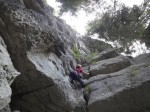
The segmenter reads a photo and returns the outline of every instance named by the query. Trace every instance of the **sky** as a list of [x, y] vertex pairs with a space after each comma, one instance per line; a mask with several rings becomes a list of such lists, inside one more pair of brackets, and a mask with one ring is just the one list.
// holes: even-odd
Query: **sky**
[[[97, 16], [93, 13], [89, 14], [87, 14], [82, 10], [79, 11], [77, 16], [73, 16], [69, 13], [66, 13], [61, 16], [62, 19], [66, 21], [67, 25], [68, 24], [74, 29], [81, 35], [84, 35], [86, 32], [86, 27], [88, 23], [89, 22], [93, 20], [95, 20], [93, 19]], [[136, 52], [132, 53], [132, 56], [135, 57], [140, 54], [145, 53], [149, 53], [150, 51], [150, 50], [147, 49], [144, 43], [142, 44], [141, 45], [139, 41], [138, 41], [134, 43], [133, 44], [130, 48], [131, 49], [136, 50]], [[52, 7], [55, 9], [55, 15], [57, 16], [60, 9], [61, 4], [57, 2], [55, 1], [57, 0], [47, 0], [47, 3]], [[118, 1], [123, 3], [128, 6], [131, 7], [134, 5], [139, 5], [144, 1], [142, 0], [118, 0]], [[107, 0], [108, 2], [109, 5], [112, 0]], [[109, 44], [113, 45], [115, 43], [110, 42]], [[96, 36], [92, 38], [98, 39], [100, 39], [96, 37]], [[100, 40], [103, 41], [105, 40]], [[99, 9], [98, 11], [100, 11]]]
[[120, 0], [120, 1], [128, 6], [132, 7], [134, 5], [139, 5], [144, 1], [142, 0]]
[[[71, 14], [69, 13], [63, 14], [63, 16], [61, 18], [65, 20], [67, 24], [68, 24], [80, 34], [83, 35], [86, 33], [86, 29], [87, 23], [93, 20], [94, 20], [95, 16], [96, 18], [95, 14], [92, 13], [87, 15], [83, 10], [81, 10], [79, 11], [77, 16], [71, 16]], [[144, 1], [142, 0], [119, 0], [119, 2], [121, 2], [130, 7], [132, 7], [134, 5], [139, 5]], [[59, 6], [61, 6], [61, 4], [57, 2], [55, 1], [57, 0], [47, 0], [47, 3], [52, 7], [55, 9], [55, 14], [57, 15], [60, 9]], [[108, 4], [109, 3], [113, 0], [107, 0]]]

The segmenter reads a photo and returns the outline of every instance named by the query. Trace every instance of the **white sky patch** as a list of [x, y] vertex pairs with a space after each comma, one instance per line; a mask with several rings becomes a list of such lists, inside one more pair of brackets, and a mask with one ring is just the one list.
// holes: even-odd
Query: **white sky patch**
[[139, 5], [145, 0], [121, 0], [119, 1], [130, 7], [132, 7], [134, 5]]
[[61, 17], [61, 18], [67, 21], [65, 22], [74, 28], [74, 29], [82, 35], [84, 35], [86, 32], [86, 25], [87, 25], [89, 21], [94, 20], [95, 16], [94, 14], [87, 15], [85, 12], [86, 11], [81, 10], [79, 11], [77, 16], [71, 16], [71, 14], [69, 13], [62, 14], [64, 15]]
[[53, 9], [54, 7], [55, 13], [55, 15], [59, 15], [58, 14], [60, 10], [61, 4], [62, 3], [56, 2], [56, 0], [47, 0], [48, 5], [50, 5]]
[[132, 46], [130, 48], [131, 50], [135, 50], [136, 51], [131, 54], [134, 58], [135, 57], [138, 55], [145, 53], [150, 53], [150, 49], [147, 48], [145, 44], [146, 43], [142, 43], [141, 45], [140, 41], [135, 41], [137, 42], [134, 42]]

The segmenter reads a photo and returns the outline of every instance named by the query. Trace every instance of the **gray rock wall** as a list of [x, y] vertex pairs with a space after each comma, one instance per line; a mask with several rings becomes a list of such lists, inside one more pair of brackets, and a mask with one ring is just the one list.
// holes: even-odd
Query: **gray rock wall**
[[9, 107], [8, 106], [11, 100], [12, 91], [10, 87], [10, 85], [13, 81], [16, 76], [20, 74], [15, 70], [15, 69], [13, 65], [7, 50], [7, 48], [2, 38], [1, 37], [0, 35], [0, 110], [4, 110], [4, 108], [8, 108], [6, 109], [9, 110]]
[[[94, 61], [96, 58], [98, 62], [89, 66], [90, 67], [85, 67], [85, 69], [88, 69], [91, 74], [90, 75], [91, 78], [86, 81], [86, 90], [85, 88], [84, 93], [87, 103], [87, 111], [90, 112], [149, 112], [150, 110], [150, 87], [149, 89], [150, 83], [149, 71], [150, 72], [149, 54], [144, 54], [135, 58], [131, 60], [130, 59], [126, 57], [121, 55], [114, 58], [114, 54], [108, 53], [113, 51], [102, 51], [99, 56], [94, 57]], [[108, 55], [108, 59], [104, 58], [103, 59], [103, 54]]]
[[130, 61], [127, 57], [121, 55], [114, 58], [112, 58], [105, 60], [96, 62], [95, 64], [91, 65], [89, 70], [90, 70], [91, 75], [94, 76], [100, 74], [107, 74], [111, 73], [116, 72], [125, 68], [131, 65], [132, 65], [131, 59]]
[[[150, 90], [149, 86], [150, 82], [150, 70], [149, 61], [147, 64], [133, 65], [131, 60], [124, 56], [119, 56], [115, 51], [111, 50], [101, 52], [98, 56], [92, 60], [99, 61], [89, 67], [85, 67], [95, 76], [87, 80], [86, 84], [85, 93], [87, 92], [88, 96], [84, 96], [87, 102], [86, 109], [85, 104], [81, 91], [79, 91], [79, 95], [77, 95], [77, 90], [73, 90], [68, 79], [69, 69], [74, 68], [75, 63], [76, 63], [72, 55], [72, 47], [76, 44], [80, 49], [84, 56], [90, 51], [84, 46], [79, 46], [78, 40], [76, 37], [76, 33], [72, 30], [70, 26], [66, 25], [64, 21], [54, 16], [53, 15], [53, 9], [48, 6], [45, 2], [45, 0], [0, 0], [0, 112], [20, 111], [21, 112], [85, 112], [85, 108], [87, 112], [138, 112], [136, 111], [147, 112], [144, 110], [150, 107]], [[16, 71], [15, 68], [20, 72], [20, 74]], [[9, 107], [10, 102], [11, 111]]]
[[60, 19], [52, 15], [52, 10], [44, 1], [40, 0], [11, 0], [3, 1], [5, 0], [0, 0], [0, 23], [1, 27], [0, 29], [0, 33], [5, 41], [13, 63], [15, 67], [22, 74], [16, 78], [11, 86], [13, 95], [12, 93], [11, 110], [19, 110], [22, 112], [40, 112], [44, 111], [53, 112], [53, 111], [58, 112], [66, 112], [80, 108], [79, 102], [76, 98], [76, 96], [70, 85], [68, 78], [66, 75], [69, 71], [69, 69], [75, 61], [71, 54], [71, 47], [76, 41], [76, 33], [67, 25]]
[[132, 60], [135, 64], [146, 63], [150, 63], [150, 53], [144, 53], [146, 54], [142, 54], [132, 59]]
[[98, 54], [97, 56], [93, 57], [93, 60], [91, 61], [98, 61], [105, 60], [111, 58], [113, 58], [119, 55], [116, 51], [116, 50], [112, 48], [107, 48], [109, 49], [106, 49]]
[[150, 74], [150, 64], [141, 64], [139, 65], [134, 65], [128, 68], [115, 73], [110, 74], [106, 75], [101, 75], [93, 77], [89, 80], [88, 84], [91, 89], [91, 93], [89, 97], [89, 101], [88, 105], [89, 109], [89, 112], [100, 112], [98, 111], [107, 112], [141, 112], [145, 110], [150, 107]]

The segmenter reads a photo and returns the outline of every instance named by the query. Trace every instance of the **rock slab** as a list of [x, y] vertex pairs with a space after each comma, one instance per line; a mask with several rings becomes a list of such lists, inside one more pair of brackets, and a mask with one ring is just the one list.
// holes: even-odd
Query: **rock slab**
[[138, 112], [136, 111], [142, 112], [144, 108], [145, 109], [150, 107], [150, 64], [141, 64], [137, 65], [134, 65], [118, 72], [106, 75], [100, 75], [90, 78], [88, 84], [91, 90], [91, 93], [89, 97], [88, 108], [89, 108], [89, 112], [101, 112], [99, 111], [106, 112]]

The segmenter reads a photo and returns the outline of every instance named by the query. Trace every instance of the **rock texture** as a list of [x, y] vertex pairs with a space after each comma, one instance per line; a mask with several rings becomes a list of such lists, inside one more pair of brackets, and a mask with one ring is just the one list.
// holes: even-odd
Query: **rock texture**
[[136, 57], [133, 59], [132, 60], [135, 64], [146, 63], [150, 63], [150, 53], [146, 53], [141, 55], [140, 55]]
[[101, 112], [99, 111], [106, 112], [142, 112], [142, 110], [147, 108], [150, 107], [150, 74], [150, 64], [141, 64], [137, 65], [134, 65], [118, 72], [106, 75], [101, 75], [90, 78], [88, 84], [91, 90], [91, 94], [90, 94], [88, 106], [89, 110], [88, 112]]
[[100, 74], [106, 74], [116, 72], [127, 67], [131, 65], [132, 63], [128, 58], [121, 55], [114, 58], [111, 58], [109, 59], [97, 62], [96, 63], [96, 64], [90, 66], [90, 72], [92, 76], [94, 76]]
[[107, 48], [109, 49], [105, 49], [105, 50], [101, 52], [97, 55], [94, 57], [93, 57], [92, 61], [99, 61], [111, 58], [115, 57], [119, 55], [116, 51], [116, 50], [112, 48]]
[[74, 110], [80, 108], [79, 101], [77, 100], [73, 90], [72, 89], [68, 80], [67, 74], [69, 70], [75, 62], [71, 54], [71, 47], [76, 41], [76, 35], [71, 28], [67, 25], [60, 19], [54, 16], [53, 15], [52, 10], [44, 1], [46, 0], [11, 0], [3, 1], [5, 0], [0, 0], [0, 34], [4, 40], [7, 46], [12, 60], [15, 67], [21, 74], [21, 75], [17, 77], [11, 86], [13, 91], [11, 106], [12, 110], [18, 110], [22, 112], [44, 112], [42, 111], [49, 112], [66, 112]]
[[[91, 74], [91, 78], [87, 80], [86, 84], [87, 88], [86, 88], [84, 93], [87, 103], [87, 111], [90, 112], [142, 112], [149, 112], [150, 110], [150, 80], [150, 69], [149, 54], [144, 54], [135, 58], [131, 60], [130, 59], [126, 57], [121, 55], [119, 56], [111, 55], [111, 52], [108, 59], [104, 58], [105, 59], [99, 58], [103, 56], [101, 55], [100, 55], [95, 58], [94, 56], [93, 60], [97, 59], [95, 60], [99, 62], [97, 62], [89, 67], [84, 67], [88, 69]], [[105, 52], [101, 52], [100, 54], [107, 54], [106, 50]], [[108, 53], [109, 55], [109, 50]]]
[[113, 47], [109, 44], [99, 40], [91, 38], [92, 37], [85, 37], [80, 39], [90, 51], [95, 52], [101, 52], [109, 48], [111, 48]]
[[[108, 45], [105, 45], [95, 50], [96, 51], [101, 52], [97, 57], [93, 57], [93, 61], [97, 61], [89, 67], [84, 67], [89, 70], [92, 75], [92, 77], [86, 81], [87, 88], [84, 89], [84, 97], [83, 99], [82, 91], [74, 90], [70, 85], [67, 74], [68, 74], [70, 69], [73, 69], [76, 63], [72, 55], [73, 53], [72, 47], [73, 48], [75, 44], [81, 50], [79, 50], [84, 56], [90, 53], [90, 50], [93, 50], [97, 47], [87, 49], [83, 43], [77, 42], [79, 41], [76, 37], [76, 33], [62, 20], [53, 15], [53, 9], [48, 6], [44, 0], [0, 0], [0, 112], [85, 112], [85, 108], [87, 112], [146, 112], [150, 107], [150, 71], [149, 54], [138, 57], [132, 61], [128, 58], [117, 53], [112, 49], [108, 49], [102, 52], [107, 47], [112, 48]], [[90, 39], [84, 42], [91, 40], [94, 44], [96, 42]], [[140, 64], [141, 62], [145, 63]]]
[[0, 111], [1, 112], [11, 112], [11, 110], [8, 104], [7, 106], [6, 106], [1, 110]]
[[6, 110], [8, 111], [7, 112], [9, 112], [8, 109], [9, 111], [10, 110], [8, 104], [9, 106], [10, 100], [11, 102], [11, 97], [12, 91], [10, 87], [10, 85], [16, 76], [20, 74], [15, 70], [15, 69], [12, 63], [9, 55], [5, 44], [2, 38], [1, 37], [0, 35], [0, 110], [4, 110], [2, 112], [5, 110]]

